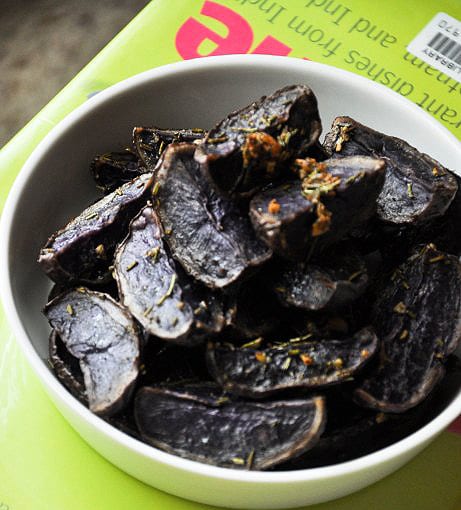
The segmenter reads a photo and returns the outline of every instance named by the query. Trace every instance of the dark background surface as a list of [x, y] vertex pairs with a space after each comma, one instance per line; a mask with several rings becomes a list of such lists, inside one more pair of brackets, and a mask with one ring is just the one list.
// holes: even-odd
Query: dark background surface
[[20, 129], [93, 57], [147, 4], [149, 0], [0, 0], [0, 149]]

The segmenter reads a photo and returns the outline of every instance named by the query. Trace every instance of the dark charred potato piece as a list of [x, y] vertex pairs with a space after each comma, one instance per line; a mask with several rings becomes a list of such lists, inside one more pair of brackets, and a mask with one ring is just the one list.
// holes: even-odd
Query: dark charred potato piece
[[287, 389], [300, 388], [317, 388], [341, 382], [351, 377], [371, 359], [377, 348], [378, 340], [372, 328], [363, 328], [351, 338], [340, 340], [312, 340], [296, 339], [286, 343], [260, 347], [253, 342], [240, 348], [230, 344], [209, 344], [207, 355], [210, 373], [225, 390], [234, 394], [252, 397], [265, 397]]
[[376, 199], [383, 186], [385, 161], [367, 157], [349, 157], [336, 160], [329, 160], [319, 163], [311, 159], [297, 160], [301, 181], [295, 181], [260, 192], [250, 201], [250, 216], [253, 226], [261, 239], [276, 253], [285, 258], [293, 260], [302, 260], [314, 250], [318, 251], [342, 239], [355, 227], [363, 223], [376, 212]]
[[321, 162], [329, 158], [329, 155], [320, 143], [317, 142], [303, 152], [296, 154], [296, 157], [304, 159], [307, 158], [312, 158], [319, 162]]
[[439, 249], [455, 255], [461, 255], [461, 190], [461, 177], [454, 175], [458, 184], [458, 191], [446, 212], [443, 216], [432, 222], [424, 232], [422, 236], [425, 242], [433, 241]]
[[366, 155], [386, 159], [386, 176], [384, 185], [378, 200], [377, 214], [382, 220], [393, 223], [402, 224], [410, 223], [415, 224], [422, 223], [443, 215], [449, 206], [457, 190], [457, 184], [454, 175], [446, 169], [437, 161], [427, 155], [422, 153], [401, 139], [383, 134], [367, 127], [348, 117], [337, 117], [333, 123], [331, 130], [326, 136], [324, 146], [332, 156], [359, 155]]
[[325, 417], [323, 397], [314, 397], [310, 399], [266, 402], [268, 403], [234, 402], [224, 398], [213, 402], [201, 394], [197, 396], [191, 391], [181, 392], [163, 388], [145, 387], [138, 391], [135, 401], [135, 418], [142, 437], [147, 443], [173, 454], [193, 460], [223, 467], [259, 470], [266, 469], [304, 452], [315, 444], [323, 429]]
[[203, 345], [188, 347], [173, 344], [169, 342], [162, 342], [152, 336], [147, 343], [141, 354], [141, 361], [142, 369], [138, 381], [138, 387], [145, 386], [172, 384], [183, 383], [186, 381], [205, 381], [210, 379], [206, 365], [205, 353], [205, 349]]
[[274, 331], [280, 323], [280, 307], [275, 297], [268, 293], [265, 285], [257, 276], [246, 282], [237, 290], [233, 294], [229, 296], [227, 314], [227, 325], [231, 327], [225, 333], [232, 333], [239, 340], [243, 340], [260, 336], [267, 335]]
[[222, 305], [217, 297], [211, 295], [211, 291], [195, 282], [186, 274], [178, 269], [166, 250], [162, 238], [162, 231], [159, 219], [151, 206], [146, 206], [131, 223], [128, 237], [119, 246], [116, 252], [114, 267], [114, 276], [117, 281], [121, 301], [141, 324], [147, 333], [163, 339], [188, 344], [199, 340], [197, 335], [191, 336], [191, 332], [219, 332], [224, 325], [224, 314]]
[[182, 129], [178, 130], [157, 128], [158, 127], [136, 127], [133, 131], [133, 145], [137, 154], [145, 167], [150, 170], [153, 170], [163, 152], [169, 144], [180, 142], [193, 142], [202, 139], [207, 133], [203, 130], [198, 128], [194, 129]]
[[404, 412], [424, 400], [444, 374], [443, 362], [456, 348], [461, 337], [461, 265], [457, 257], [445, 254], [435, 249], [434, 245], [428, 245], [418, 251], [396, 270], [390, 282], [379, 294], [374, 313], [374, 324], [382, 343], [379, 367], [375, 373], [369, 376], [355, 392], [356, 402], [371, 408], [387, 412]]
[[285, 306], [292, 306], [307, 310], [316, 311], [336, 308], [350, 304], [364, 292], [368, 283], [368, 277], [365, 262], [359, 255], [352, 252], [342, 251], [343, 247], [338, 247], [335, 253], [321, 259], [317, 263], [289, 263], [284, 265], [282, 271], [274, 275], [274, 280], [273, 288], [281, 304]]
[[176, 144], [170, 146], [166, 151], [161, 165], [157, 168], [155, 192], [157, 200], [157, 210], [166, 234], [165, 238], [175, 259], [179, 261], [186, 272], [209, 287], [218, 288], [226, 286], [242, 277], [250, 268], [260, 265], [271, 256], [271, 252], [256, 236], [247, 218], [229, 201], [218, 196], [201, 174], [199, 166], [193, 158], [195, 146], [191, 144]]
[[90, 170], [96, 183], [98, 188], [106, 194], [110, 193], [114, 191], [125, 183], [132, 180], [141, 174], [147, 171], [145, 167], [140, 162], [138, 158], [133, 152], [127, 150], [123, 152], [114, 152], [102, 154], [95, 157], [90, 166]]
[[151, 174], [143, 174], [105, 197], [88, 208], [50, 238], [40, 253], [38, 261], [45, 272], [51, 279], [58, 283], [68, 284], [74, 282], [105, 283], [111, 278], [109, 268], [115, 249], [116, 244], [122, 240], [128, 231], [129, 223], [146, 200], [146, 196], [151, 184]]
[[55, 330], [50, 333], [49, 344], [49, 360], [57, 377], [60, 381], [71, 393], [75, 397], [84, 404], [88, 405], [82, 371], [81, 371], [78, 359], [71, 355]]
[[277, 178], [288, 168], [287, 161], [316, 143], [321, 132], [321, 124], [317, 107], [317, 101], [312, 91], [307, 86], [295, 85], [282, 88], [268, 97], [264, 97], [244, 108], [229, 115], [212, 129], [199, 147], [196, 154], [197, 161], [206, 165], [211, 179], [222, 192], [232, 194], [247, 193]]
[[85, 388], [90, 410], [97, 414], [109, 416], [123, 409], [129, 401], [139, 371], [139, 348], [140, 340], [136, 324], [126, 310], [108, 295], [80, 288], [62, 294], [46, 305], [44, 312], [52, 326], [59, 335], [70, 354], [79, 360], [80, 368], [83, 374]]
[[326, 397], [328, 421], [323, 434], [314, 447], [305, 454], [279, 467], [284, 470], [303, 469], [331, 465], [351, 460], [371, 453], [394, 443], [413, 433], [424, 426], [437, 416], [458, 393], [461, 385], [461, 366], [457, 357], [451, 356], [447, 363], [447, 373], [441, 382], [428, 398], [413, 408], [401, 414], [386, 413], [357, 408], [344, 392], [332, 399], [328, 393]]

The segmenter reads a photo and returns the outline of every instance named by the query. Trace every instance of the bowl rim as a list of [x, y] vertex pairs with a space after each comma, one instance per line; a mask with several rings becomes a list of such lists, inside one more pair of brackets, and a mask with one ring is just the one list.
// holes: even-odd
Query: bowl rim
[[206, 57], [171, 63], [142, 72], [117, 83], [94, 95], [71, 112], [51, 129], [49, 133], [39, 142], [19, 172], [10, 190], [0, 218], [0, 295], [6, 316], [15, 338], [32, 369], [49, 392], [82, 420], [115, 442], [143, 457], [176, 469], [221, 480], [230, 480], [253, 484], [265, 483], [280, 484], [331, 479], [359, 472], [387, 462], [405, 452], [410, 452], [427, 443], [446, 428], [461, 412], [461, 393], [437, 416], [417, 431], [391, 445], [361, 457], [333, 465], [299, 470], [268, 472], [235, 470], [197, 462], [164, 452], [125, 434], [94, 414], [70, 394], [47, 367], [34, 348], [23, 325], [14, 301], [11, 276], [8, 265], [12, 224], [21, 195], [37, 165], [47, 153], [72, 126], [100, 105], [110, 101], [134, 86], [141, 86], [151, 81], [174, 74], [203, 73], [210, 69], [226, 68], [230, 66], [241, 66], [250, 69], [255, 66], [280, 68], [285, 67], [295, 70], [300, 70], [310, 67], [313, 72], [328, 76], [339, 75], [365, 91], [371, 87], [418, 115], [434, 130], [440, 133], [461, 154], [461, 145], [457, 138], [444, 126], [415, 104], [383, 85], [351, 72], [324, 64], [295, 58], [265, 55], [240, 55]]

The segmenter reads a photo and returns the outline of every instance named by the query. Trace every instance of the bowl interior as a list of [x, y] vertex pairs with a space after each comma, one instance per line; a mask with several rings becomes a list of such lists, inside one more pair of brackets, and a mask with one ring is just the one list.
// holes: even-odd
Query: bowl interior
[[[290, 59], [247, 59], [241, 58], [203, 61], [195, 64], [189, 62], [181, 66], [172, 66], [165, 71], [152, 71], [91, 99], [84, 107], [70, 116], [38, 150], [27, 164], [16, 202], [12, 204], [8, 259], [8, 269], [17, 313], [33, 347], [45, 364], [47, 356], [49, 327], [41, 312], [50, 288], [50, 282], [42, 273], [36, 261], [39, 250], [51, 233], [64, 225], [70, 218], [79, 213], [98, 196], [88, 169], [90, 161], [98, 153], [125, 148], [130, 142], [132, 127], [139, 125], [153, 125], [165, 127], [210, 127], [229, 112], [282, 86], [297, 83], [309, 84], [317, 96], [325, 134], [335, 116], [348, 115], [374, 128], [405, 139], [419, 149], [431, 155], [450, 168], [459, 164], [460, 155], [456, 140], [418, 108], [382, 87], [350, 74], [323, 66]], [[459, 392], [459, 380], [443, 397], [446, 404]]]

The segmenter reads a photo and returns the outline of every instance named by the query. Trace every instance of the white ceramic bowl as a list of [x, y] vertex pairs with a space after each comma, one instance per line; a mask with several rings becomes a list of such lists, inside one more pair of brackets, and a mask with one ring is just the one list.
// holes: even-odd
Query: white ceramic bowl
[[349, 115], [372, 127], [403, 138], [449, 167], [461, 169], [461, 144], [444, 128], [415, 105], [384, 87], [358, 76], [323, 65], [290, 58], [242, 55], [201, 59], [169, 65], [140, 74], [99, 93], [73, 112], [41, 142], [23, 168], [10, 193], [1, 222], [0, 283], [4, 305], [15, 335], [32, 367], [56, 406], [86, 441], [115, 465], [146, 483], [182, 497], [214, 505], [247, 508], [286, 508], [322, 502], [348, 494], [376, 481], [397, 469], [428, 445], [461, 411], [461, 391], [436, 418], [412, 435], [389, 447], [358, 459], [328, 467], [287, 472], [246, 472], [215, 467], [183, 459], [157, 450], [122, 433], [91, 413], [67, 392], [50, 371], [46, 362], [49, 327], [41, 313], [50, 285], [36, 263], [37, 253], [49, 235], [90, 203], [97, 195], [88, 171], [88, 164], [95, 154], [123, 147], [129, 141], [132, 126], [151, 124], [168, 127], [210, 127], [228, 112], [284, 85], [298, 83], [308, 84], [317, 96], [325, 133], [336, 115]]

